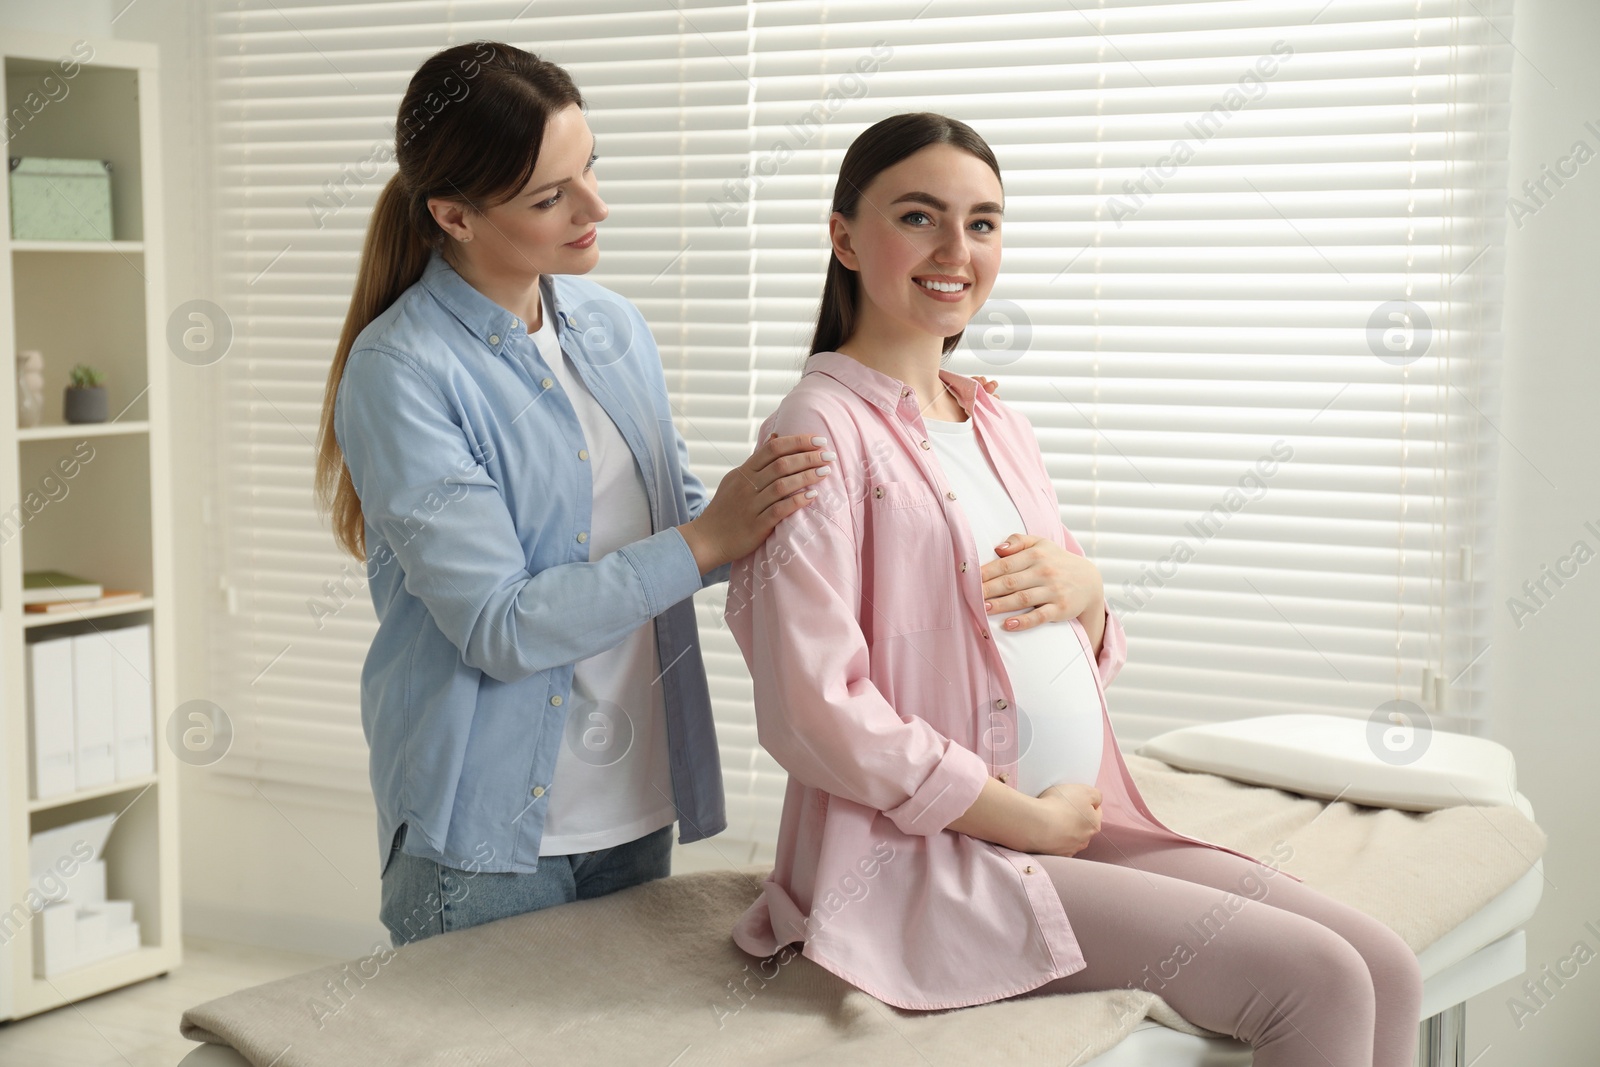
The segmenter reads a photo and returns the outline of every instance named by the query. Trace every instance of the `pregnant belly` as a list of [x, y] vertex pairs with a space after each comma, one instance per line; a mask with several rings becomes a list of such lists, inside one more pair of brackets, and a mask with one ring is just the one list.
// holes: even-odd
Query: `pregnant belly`
[[1103, 721], [1097, 681], [1071, 621], [1050, 622], [1022, 632], [1004, 631], [1002, 623], [1009, 614], [989, 620], [996, 645], [1010, 680], [1018, 711], [1020, 754], [1016, 787], [1032, 797], [1056, 782], [1077, 782], [1093, 786], [1098, 778], [1103, 746]]

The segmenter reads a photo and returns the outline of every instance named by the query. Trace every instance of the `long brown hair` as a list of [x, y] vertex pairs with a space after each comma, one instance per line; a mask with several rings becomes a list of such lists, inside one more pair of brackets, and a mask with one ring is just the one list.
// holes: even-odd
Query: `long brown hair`
[[[959, 120], [935, 113], [918, 112], [895, 115], [875, 123], [856, 137], [845, 153], [833, 196], [831, 212], [840, 212], [845, 218], [854, 220], [863, 191], [879, 173], [931, 144], [949, 144], [967, 151], [986, 163], [1001, 181], [1000, 169], [991, 148], [977, 132]], [[834, 254], [830, 256], [816, 324], [809, 352], [834, 351], [851, 336], [857, 324], [859, 294], [857, 273], [845, 267]], [[945, 338], [942, 351], [946, 356], [960, 343], [962, 332]]]
[[399, 106], [393, 147], [399, 170], [382, 189], [370, 218], [352, 297], [327, 380], [318, 441], [314, 485], [319, 512], [331, 512], [335, 542], [359, 560], [366, 559], [365, 526], [361, 505], [334, 431], [335, 400], [346, 362], [358, 334], [420, 278], [433, 250], [443, 248], [446, 237], [426, 206], [429, 198], [457, 199], [473, 211], [514, 199], [533, 174], [548, 118], [568, 105], [586, 106], [570, 76], [560, 66], [505, 43], [480, 41], [450, 47], [429, 57], [413, 76]]

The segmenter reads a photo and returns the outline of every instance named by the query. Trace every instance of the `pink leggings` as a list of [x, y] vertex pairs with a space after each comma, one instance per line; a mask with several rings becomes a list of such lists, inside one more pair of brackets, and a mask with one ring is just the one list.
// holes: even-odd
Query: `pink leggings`
[[1160, 841], [1137, 831], [1107, 827], [1073, 857], [1038, 856], [1062, 899], [1088, 966], [1032, 992], [1042, 994], [1140, 987], [1156, 993], [1189, 1022], [1248, 1042], [1255, 1067], [1412, 1067], [1418, 1040], [1422, 980], [1416, 955], [1392, 929], [1370, 916], [1261, 865], [1203, 846]]

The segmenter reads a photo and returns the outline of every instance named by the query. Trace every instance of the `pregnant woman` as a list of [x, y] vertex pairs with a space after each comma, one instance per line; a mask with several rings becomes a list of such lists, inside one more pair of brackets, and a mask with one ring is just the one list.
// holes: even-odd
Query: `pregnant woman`
[[[1416, 1050], [1422, 981], [1415, 953], [1387, 926], [1240, 852], [1170, 830], [1144, 804], [1116, 745], [1102, 691], [1127, 658], [1123, 628], [1106, 606], [1099, 574], [1061, 522], [1055, 492], [1028, 419], [940, 365], [992, 288], [1001, 260], [1002, 179], [990, 147], [965, 123], [920, 112], [888, 118], [864, 131], [845, 153], [831, 208], [832, 251], [818, 323], [802, 378], [762, 427], [762, 434], [807, 428], [828, 436], [844, 476], [732, 568], [726, 617], [752, 673], [759, 741], [789, 773], [774, 870], [733, 932], [743, 950], [765, 958], [798, 941], [804, 955], [877, 998], [906, 1009], [946, 1009], [1018, 995], [1141, 987], [1157, 993], [1190, 1022], [1249, 1042], [1256, 1067], [1408, 1067]], [[1062, 618], [1020, 633], [1001, 624], [1012, 604], [987, 605], [978, 573], [1013, 529], [1069, 549], [1055, 571], [1072, 593]]]

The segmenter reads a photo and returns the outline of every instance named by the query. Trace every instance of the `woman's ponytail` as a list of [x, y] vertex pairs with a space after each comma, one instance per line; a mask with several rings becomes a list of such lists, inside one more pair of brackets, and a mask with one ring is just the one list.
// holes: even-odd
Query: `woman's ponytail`
[[403, 175], [395, 173], [381, 191], [370, 218], [352, 297], [328, 376], [320, 425], [314, 485], [319, 503], [330, 512], [336, 544], [359, 560], [365, 560], [365, 523], [357, 495], [334, 430], [334, 403], [349, 353], [362, 330], [420, 278], [430, 255], [430, 247], [413, 226]]

